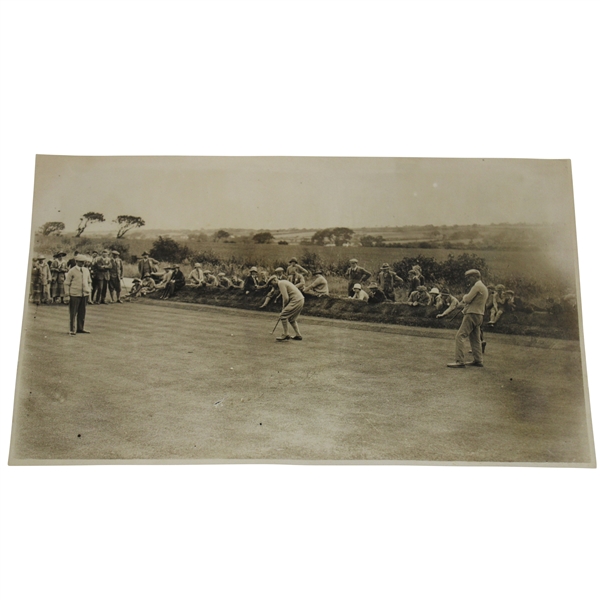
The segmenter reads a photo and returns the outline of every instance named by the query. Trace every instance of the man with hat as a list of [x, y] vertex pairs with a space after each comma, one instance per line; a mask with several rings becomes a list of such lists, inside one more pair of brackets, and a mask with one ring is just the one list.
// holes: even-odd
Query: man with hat
[[298, 260], [293, 256], [289, 261], [289, 265], [286, 272], [289, 280], [293, 282], [292, 276], [295, 274], [299, 274], [304, 276], [308, 276], [308, 271], [304, 268], [298, 264]]
[[[277, 286], [266, 286], [270, 288], [267, 294], [263, 303], [259, 308], [265, 308], [271, 301], [273, 298], [276, 302], [279, 298], [280, 294], [279, 290]], [[279, 267], [274, 270], [274, 275], [270, 276], [275, 278], [279, 281], [287, 281], [284, 269]]]
[[173, 264], [171, 268], [172, 272], [171, 276], [166, 284], [165, 289], [161, 297], [161, 298], [165, 299], [173, 296], [181, 289], [185, 286], [185, 277], [183, 273], [182, 273], [178, 264]]
[[427, 291], [427, 289], [424, 285], [420, 285], [410, 294], [408, 300], [408, 304], [412, 306], [428, 306], [430, 302], [431, 297]]
[[368, 288], [369, 296], [368, 303], [375, 304], [386, 302], [389, 302], [389, 300], [385, 293], [378, 286], [377, 282], [374, 281], [369, 284]]
[[91, 293], [91, 276], [88, 268], [84, 266], [85, 262], [92, 259], [79, 253], [75, 258], [76, 264], [68, 272], [65, 279], [65, 288], [69, 298], [69, 313], [70, 323], [69, 332], [73, 337], [77, 333], [82, 333], [89, 334], [90, 332], [85, 329], [86, 306], [88, 298]]
[[357, 283], [353, 285], [353, 291], [354, 293], [351, 299], [353, 300], [357, 300], [365, 302], [368, 302], [370, 297], [368, 293], [363, 290], [361, 284]]
[[465, 368], [465, 345], [467, 338], [470, 342], [473, 359], [467, 366], [483, 367], [483, 355], [481, 339], [481, 330], [486, 302], [488, 298], [488, 290], [482, 281], [480, 272], [474, 268], [465, 272], [465, 276], [472, 287], [468, 293], [464, 295], [459, 306], [464, 306], [462, 323], [456, 335], [455, 350], [455, 362], [446, 365], [452, 368]]
[[402, 284], [405, 282], [396, 273], [392, 271], [388, 263], [384, 263], [381, 268], [377, 276], [378, 289], [382, 290], [388, 300], [395, 301], [394, 284]]
[[196, 261], [192, 270], [189, 275], [189, 281], [188, 285], [193, 288], [197, 288], [201, 287], [205, 285], [205, 281], [204, 274], [202, 270], [202, 265]]
[[430, 299], [427, 306], [432, 306], [439, 311], [442, 307], [442, 297], [440, 291], [438, 287], [434, 286], [429, 291]]
[[345, 276], [348, 280], [348, 297], [353, 298], [355, 290], [354, 289], [355, 284], [361, 284], [366, 281], [371, 277], [371, 273], [367, 271], [363, 268], [358, 266], [358, 260], [354, 258], [350, 260], [350, 267], [346, 270]]
[[123, 263], [120, 257], [120, 253], [116, 250], [112, 250], [112, 262], [110, 270], [110, 278], [108, 282], [111, 299], [113, 298], [113, 291], [116, 296], [116, 302], [122, 303], [121, 297], [121, 280], [123, 277]]
[[314, 296], [320, 297], [329, 295], [329, 290], [327, 281], [325, 278], [321, 269], [317, 269], [314, 271], [315, 279], [304, 289], [304, 294]]
[[441, 299], [441, 304], [440, 309], [444, 308], [443, 312], [436, 315], [436, 318], [442, 318], [448, 315], [454, 311], [458, 307], [459, 303], [458, 299], [451, 295], [448, 288], [442, 288], [440, 295]]
[[96, 267], [98, 275], [98, 284], [97, 297], [95, 298], [95, 302], [101, 304], [107, 304], [106, 298], [108, 291], [108, 285], [111, 277], [111, 273], [113, 262], [108, 249], [104, 249], [101, 256], [96, 262]]
[[258, 268], [254, 266], [250, 268], [248, 276], [244, 279], [243, 288], [246, 294], [250, 294], [263, 287], [260, 283], [258, 279]]
[[[280, 342], [291, 340], [300, 341], [302, 338], [297, 324], [297, 320], [301, 312], [304, 305], [304, 297], [300, 291], [289, 281], [285, 279], [279, 279], [273, 275], [268, 280], [267, 285], [272, 289], [277, 291], [277, 295], [282, 297], [283, 309], [279, 317], [283, 328], [283, 335], [275, 339]], [[292, 327], [295, 335], [290, 338], [288, 324]]]
[[150, 257], [148, 252], [144, 251], [142, 254], [142, 259], [138, 262], [138, 266], [139, 278], [143, 280], [146, 277], [157, 271], [157, 267], [158, 261]]
[[65, 276], [68, 270], [65, 260], [66, 252], [60, 251], [53, 255], [54, 260], [53, 261], [50, 268], [51, 272], [51, 295], [54, 302], [55, 302], [60, 298], [61, 303], [64, 303], [65, 291], [64, 283], [65, 281]]
[[98, 252], [94, 250], [91, 255], [91, 257], [89, 269], [91, 277], [92, 285], [92, 289], [88, 304], [94, 304], [96, 298], [98, 294], [99, 280], [97, 265], [97, 262], [99, 258]]
[[38, 307], [40, 304], [42, 294], [41, 273], [41, 267], [39, 259], [33, 257], [32, 261], [31, 286], [31, 299]]

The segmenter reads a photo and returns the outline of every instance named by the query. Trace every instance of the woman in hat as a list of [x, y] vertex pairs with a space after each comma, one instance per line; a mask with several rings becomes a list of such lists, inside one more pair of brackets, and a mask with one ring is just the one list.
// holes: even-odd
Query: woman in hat
[[60, 251], [53, 255], [54, 259], [50, 267], [52, 280], [51, 289], [51, 295], [54, 302], [60, 299], [61, 303], [64, 303], [65, 291], [64, 285], [66, 274], [68, 270], [66, 262], [63, 260], [67, 253]]
[[202, 270], [202, 265], [197, 262], [192, 270], [189, 275], [189, 286], [193, 288], [198, 288], [205, 285], [205, 281], [204, 274]]
[[258, 279], [258, 268], [254, 266], [250, 268], [248, 276], [245, 279], [243, 283], [243, 289], [247, 295], [254, 292], [262, 287]]
[[363, 290], [361, 284], [356, 283], [353, 287], [354, 294], [351, 299], [353, 300], [357, 300], [365, 302], [368, 302], [370, 297], [368, 293]]

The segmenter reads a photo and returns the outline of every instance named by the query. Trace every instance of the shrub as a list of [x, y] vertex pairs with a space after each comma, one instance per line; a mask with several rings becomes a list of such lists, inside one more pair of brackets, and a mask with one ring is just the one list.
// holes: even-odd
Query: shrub
[[191, 252], [189, 248], [185, 245], [180, 244], [171, 238], [159, 236], [159, 238], [154, 242], [149, 254], [153, 258], [159, 261], [168, 262], [182, 262], [190, 256]]

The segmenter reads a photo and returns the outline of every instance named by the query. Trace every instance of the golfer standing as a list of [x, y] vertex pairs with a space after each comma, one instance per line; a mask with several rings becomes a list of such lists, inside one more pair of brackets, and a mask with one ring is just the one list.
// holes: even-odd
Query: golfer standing
[[[275, 276], [272, 276], [267, 283], [274, 289], [278, 289], [283, 301], [283, 309], [280, 315], [280, 319], [283, 327], [283, 335], [276, 338], [277, 341], [283, 341], [292, 340], [301, 341], [302, 337], [298, 328], [297, 320], [304, 306], [304, 297], [295, 285], [284, 279], [279, 279]], [[288, 327], [289, 323], [296, 334], [290, 338]]]
[[483, 367], [482, 357], [481, 330], [486, 303], [488, 296], [488, 290], [481, 280], [481, 273], [475, 269], [471, 269], [464, 274], [472, 286], [470, 290], [462, 299], [458, 307], [465, 306], [463, 312], [464, 316], [456, 337], [455, 362], [446, 365], [451, 368], [465, 368], [464, 348], [466, 340], [469, 339], [473, 355], [473, 361], [466, 364], [470, 366]]
[[87, 256], [79, 254], [75, 257], [76, 265], [69, 270], [65, 278], [65, 291], [69, 298], [69, 306], [70, 324], [69, 333], [74, 336], [77, 333], [91, 333], [84, 328], [87, 301], [90, 294], [92, 285], [90, 272], [83, 264], [91, 259]]

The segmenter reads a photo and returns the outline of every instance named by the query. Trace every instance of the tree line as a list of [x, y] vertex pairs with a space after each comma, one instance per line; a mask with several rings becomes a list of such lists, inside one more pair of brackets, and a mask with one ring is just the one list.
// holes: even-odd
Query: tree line
[[[144, 226], [145, 222], [141, 217], [129, 215], [118, 215], [112, 222], [117, 223], [119, 226], [116, 237], [118, 239], [123, 238], [126, 233], [132, 229]], [[105, 222], [105, 218], [102, 213], [94, 212], [88, 212], [81, 216], [74, 237], [81, 237], [88, 226], [96, 223]], [[46, 236], [55, 235], [60, 236], [65, 228], [64, 222], [55, 221], [51, 221], [43, 224], [38, 231], [41, 235]]]

